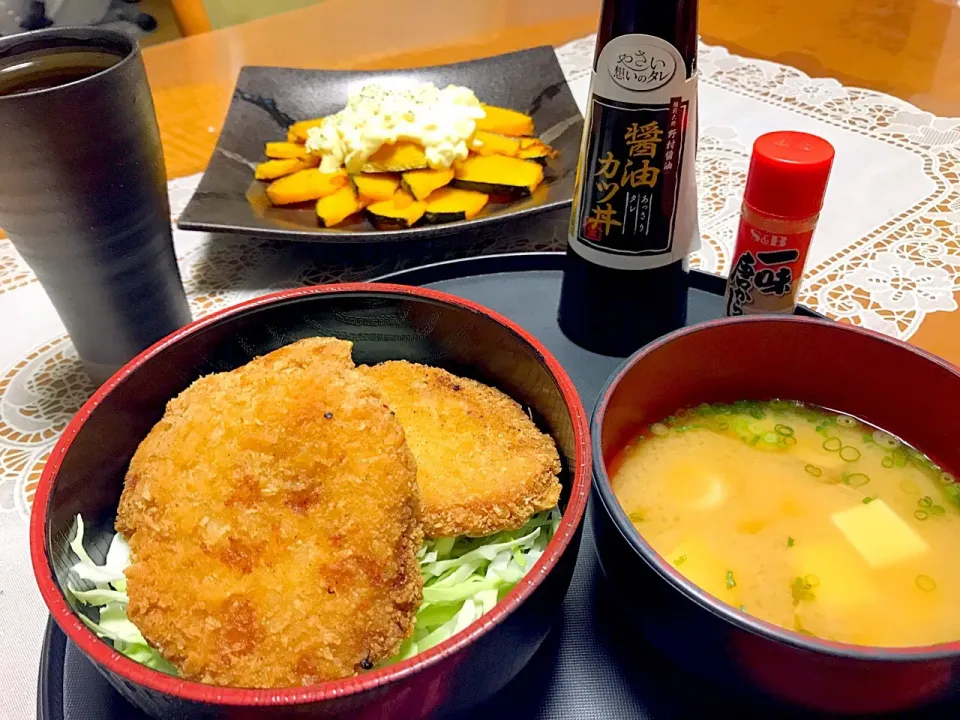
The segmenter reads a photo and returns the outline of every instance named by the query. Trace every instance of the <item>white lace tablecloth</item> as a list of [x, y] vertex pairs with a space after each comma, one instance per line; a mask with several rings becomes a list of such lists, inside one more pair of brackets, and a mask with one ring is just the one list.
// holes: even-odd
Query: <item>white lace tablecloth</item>
[[[836, 163], [801, 293], [802, 302], [828, 315], [905, 339], [910, 338], [930, 314], [956, 311], [960, 276], [960, 118], [938, 118], [888, 95], [846, 87], [831, 79], [812, 79], [790, 67], [733, 56], [721, 47], [700, 46], [701, 87], [698, 174], [703, 248], [694, 261], [703, 269], [723, 274], [728, 269], [751, 143], [761, 133], [778, 129], [805, 130], [825, 137], [837, 147]], [[0, 543], [0, 720], [34, 719], [37, 669], [47, 612], [35, 588], [28, 556], [27, 526], [33, 492], [43, 464], [62, 429], [92, 389], [47, 297], [7, 240], [0, 243]], [[177, 231], [174, 240], [195, 317], [250, 296], [300, 284], [369, 277], [423, 260], [375, 249], [358, 259], [307, 246], [238, 238], [213, 240], [202, 234]], [[475, 245], [441, 254], [563, 248], [566, 219], [562, 213], [525, 222], [512, 231], [480, 238]], [[573, 92], [583, 110], [595, 38], [587, 37], [558, 48], [557, 54]], [[170, 182], [171, 205], [174, 216], [184, 207], [199, 179], [198, 175]]]

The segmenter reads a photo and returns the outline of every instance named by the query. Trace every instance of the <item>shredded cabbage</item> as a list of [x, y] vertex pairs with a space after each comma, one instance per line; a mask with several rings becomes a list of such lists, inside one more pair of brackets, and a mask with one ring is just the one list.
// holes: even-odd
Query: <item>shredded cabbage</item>
[[[148, 644], [138, 629], [128, 618], [126, 612], [128, 601], [124, 571], [130, 564], [130, 549], [122, 535], [117, 533], [112, 537], [103, 565], [97, 565], [83, 547], [84, 525], [82, 518], [79, 514], [76, 519], [77, 531], [69, 546], [79, 560], [71, 568], [72, 579], [67, 581], [67, 591], [80, 603], [97, 609], [98, 619], [94, 621], [83, 613], [79, 613], [81, 620], [100, 637], [110, 639], [117, 651], [144, 665], [175, 676], [177, 670]], [[73, 579], [79, 580], [80, 585], [75, 585]]]
[[428, 539], [418, 553], [421, 572], [424, 578], [423, 600], [417, 615], [413, 635], [403, 643], [397, 656], [386, 664], [408, 658], [442, 642], [477, 620], [505, 596], [536, 562], [555, 533], [560, 521], [560, 510], [555, 508], [550, 511], [537, 514], [518, 530], [502, 532], [480, 538], [467, 537]]
[[[559, 508], [534, 515], [522, 528], [479, 538], [466, 537], [427, 539], [417, 555], [424, 580], [423, 601], [417, 613], [414, 632], [402, 645], [397, 655], [384, 663], [386, 665], [412, 656], [444, 641], [477, 620], [494, 607], [534, 565], [557, 530], [560, 518]], [[99, 637], [109, 639], [117, 651], [144, 665], [175, 676], [177, 670], [148, 644], [126, 613], [128, 601], [124, 571], [130, 563], [130, 548], [120, 533], [113, 535], [104, 563], [98, 566], [83, 547], [84, 523], [78, 514], [76, 533], [69, 546], [79, 561], [72, 566], [66, 589], [80, 604], [95, 609], [97, 621], [80, 612], [80, 617]]]

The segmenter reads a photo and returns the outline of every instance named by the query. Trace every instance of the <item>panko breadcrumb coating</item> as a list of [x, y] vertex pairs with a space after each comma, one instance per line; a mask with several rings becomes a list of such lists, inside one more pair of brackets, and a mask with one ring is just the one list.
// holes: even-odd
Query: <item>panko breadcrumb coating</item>
[[522, 526], [534, 513], [555, 507], [562, 489], [557, 476], [562, 466], [553, 439], [539, 431], [518, 403], [498, 390], [470, 379], [458, 377], [442, 369], [401, 361], [388, 361], [375, 366], [360, 366], [360, 370], [378, 382], [389, 406], [396, 412], [417, 462], [425, 535], [432, 537], [467, 535], [481, 536]]
[[415, 462], [398, 421], [385, 405], [375, 383], [353, 367], [350, 342], [315, 337], [286, 346], [233, 371], [200, 378], [168, 404], [165, 415], [138, 448], [128, 471], [115, 527], [129, 539], [133, 563], [128, 570], [129, 618], [184, 678], [223, 686], [276, 687], [300, 686], [351, 675], [393, 655], [411, 631], [422, 596], [422, 579], [415, 555], [422, 543]]

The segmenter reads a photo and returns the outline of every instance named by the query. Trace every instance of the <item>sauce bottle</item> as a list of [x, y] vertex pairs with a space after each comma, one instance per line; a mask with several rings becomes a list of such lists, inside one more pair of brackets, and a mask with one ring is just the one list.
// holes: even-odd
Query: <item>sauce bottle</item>
[[781, 131], [762, 135], [755, 141], [749, 168], [736, 244], [726, 289], [725, 306], [727, 315], [771, 313], [790, 314], [794, 312], [806, 257], [819, 216], [834, 158], [834, 147], [823, 138], [803, 132]]
[[625, 356], [656, 337], [686, 324], [688, 254], [699, 247], [695, 169], [697, 114], [697, 0], [603, 0], [576, 182], [558, 317], [561, 329], [572, 341], [594, 352]]

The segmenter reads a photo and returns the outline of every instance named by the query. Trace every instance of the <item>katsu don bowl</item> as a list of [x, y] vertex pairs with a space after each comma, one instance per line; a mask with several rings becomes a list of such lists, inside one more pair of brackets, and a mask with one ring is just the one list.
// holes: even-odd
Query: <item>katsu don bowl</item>
[[960, 698], [960, 628], [954, 595], [960, 588], [953, 535], [960, 531], [960, 490], [955, 475], [960, 459], [953, 418], [960, 400], [960, 373], [947, 362], [877, 333], [839, 323], [784, 317], [723, 319], [678, 330], [635, 353], [607, 382], [592, 417], [594, 480], [591, 520], [601, 568], [627, 619], [660, 651], [688, 669], [749, 695], [830, 713], [866, 714], [907, 711]]
[[75, 416], [50, 456], [37, 489], [31, 522], [31, 553], [38, 586], [55, 622], [127, 700], [154, 718], [442, 717], [474, 708], [506, 685], [534, 655], [559, 612], [574, 569], [590, 481], [590, 449], [586, 415], [571, 381], [551, 354], [520, 327], [475, 303], [432, 290], [382, 284], [343, 284], [296, 289], [265, 296], [212, 314], [172, 334], [135, 358], [103, 385]]

